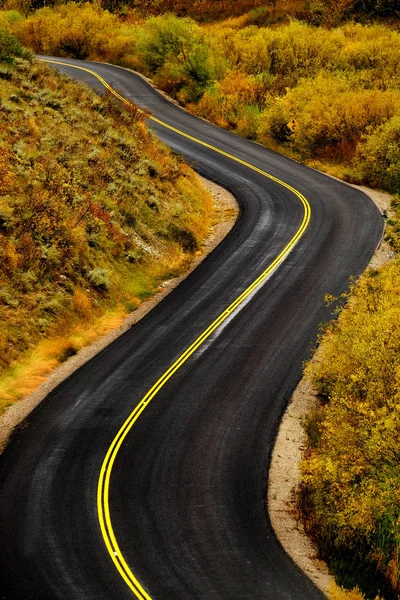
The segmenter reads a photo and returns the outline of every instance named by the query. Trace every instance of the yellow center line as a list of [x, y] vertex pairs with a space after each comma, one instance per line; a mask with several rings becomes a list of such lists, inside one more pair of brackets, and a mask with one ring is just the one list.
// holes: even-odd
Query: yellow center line
[[[141, 585], [129, 567], [120, 549], [114, 533], [111, 519], [109, 501], [109, 492], [112, 469], [121, 446], [137, 420], [150, 402], [174, 374], [212, 334], [272, 273], [284, 260], [303, 235], [309, 225], [311, 214], [311, 208], [307, 199], [295, 188], [257, 167], [239, 158], [178, 129], [152, 116], [148, 116], [150, 120], [200, 145], [243, 165], [288, 189], [301, 201], [304, 211], [302, 221], [295, 234], [269, 266], [217, 317], [162, 375], [136, 406], [120, 428], [112, 442], [103, 461], [98, 480], [97, 497], [98, 518], [103, 539], [110, 556], [125, 583], [139, 600], [151, 600], [151, 598]], [[67, 66], [87, 72], [101, 82], [103, 86], [127, 106], [132, 106], [132, 103], [115, 91], [102, 77], [92, 70], [68, 63], [47, 59], [39, 59], [45, 62]]]

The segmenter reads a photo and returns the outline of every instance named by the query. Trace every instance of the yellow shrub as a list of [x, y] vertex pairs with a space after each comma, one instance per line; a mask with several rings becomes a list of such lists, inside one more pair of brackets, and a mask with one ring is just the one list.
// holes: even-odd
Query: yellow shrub
[[324, 404], [313, 418], [314, 435], [307, 457], [302, 466], [303, 478], [302, 498], [308, 526], [318, 540], [321, 548], [329, 560], [345, 560], [344, 556], [350, 556], [354, 567], [358, 565], [360, 574], [368, 568], [375, 569], [381, 580], [396, 592], [400, 591], [399, 553], [400, 537], [400, 476], [398, 467], [400, 443], [400, 264], [396, 261], [377, 271], [369, 271], [355, 286], [350, 300], [337, 321], [330, 325], [322, 343], [320, 359], [309, 366]]
[[72, 3], [52, 8], [47, 7], [39, 10], [27, 19], [16, 23], [12, 29], [22, 43], [40, 53], [79, 58], [104, 58], [119, 60], [133, 51], [133, 38], [126, 32], [119, 34], [120, 24], [117, 17], [87, 2], [81, 5], [77, 5]]
[[[366, 600], [365, 597], [357, 587], [351, 590], [348, 590], [340, 587], [333, 583], [329, 589], [328, 596], [329, 600]], [[384, 600], [376, 596], [375, 600]]]
[[297, 120], [299, 125], [290, 139], [294, 148], [306, 156], [335, 156], [339, 159], [352, 160], [356, 146], [369, 127], [377, 127], [400, 111], [400, 92], [375, 90], [353, 89], [351, 78], [321, 73], [315, 78], [302, 80], [295, 88], [288, 90], [286, 95], [270, 106], [265, 112], [260, 130], [261, 139], [268, 139], [269, 135], [273, 137], [278, 126], [282, 127], [293, 119]]

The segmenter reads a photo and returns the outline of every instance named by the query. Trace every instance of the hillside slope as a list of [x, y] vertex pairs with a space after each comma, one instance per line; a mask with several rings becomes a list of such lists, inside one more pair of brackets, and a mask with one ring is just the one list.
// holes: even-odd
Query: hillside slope
[[[157, 141], [144, 123], [144, 116], [133, 108], [129, 113], [110, 97], [100, 97], [82, 85], [73, 82], [29, 58], [14, 59], [9, 53], [0, 66], [0, 243], [2, 258], [0, 265], [0, 391], [2, 408], [23, 393], [16, 379], [23, 377], [25, 389], [38, 382], [43, 370], [73, 354], [100, 330], [108, 329], [125, 314], [135, 308], [158, 288], [160, 282], [181, 272], [208, 234], [213, 213], [212, 198], [200, 186], [197, 176], [179, 159]], [[16, 45], [10, 54], [22, 54]], [[3, 41], [12, 46], [13, 40], [6, 36]], [[25, 362], [25, 371], [21, 374], [20, 360]]]

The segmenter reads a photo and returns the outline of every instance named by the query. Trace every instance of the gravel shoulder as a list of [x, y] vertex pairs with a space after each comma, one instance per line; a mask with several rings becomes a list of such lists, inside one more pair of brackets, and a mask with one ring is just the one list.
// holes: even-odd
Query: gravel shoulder
[[0, 452], [5, 448], [12, 432], [51, 391], [78, 369], [129, 329], [157, 305], [213, 251], [234, 226], [239, 212], [238, 204], [231, 193], [214, 183], [199, 176], [200, 182], [211, 194], [214, 199], [218, 221], [214, 226], [210, 235], [204, 244], [201, 253], [195, 257], [189, 269], [181, 276], [164, 282], [160, 287], [160, 291], [147, 301], [142, 303], [139, 308], [127, 316], [123, 321], [120, 326], [100, 338], [92, 344], [83, 348], [74, 356], [53, 370], [47, 378], [35, 391], [12, 406], [0, 416]]
[[[334, 579], [329, 573], [327, 564], [317, 558], [317, 549], [305, 532], [301, 521], [299, 517], [295, 494], [300, 482], [299, 465], [306, 442], [306, 436], [302, 424], [305, 418], [318, 404], [317, 396], [308, 378], [304, 376], [299, 383], [294, 392], [281, 422], [275, 444], [269, 473], [267, 505], [273, 528], [281, 544], [292, 559], [325, 595], [329, 596], [329, 590], [334, 588]], [[383, 215], [391, 216], [391, 195], [361, 186], [353, 186], [367, 194], [375, 203]], [[369, 267], [378, 268], [394, 258], [394, 253], [386, 242], [382, 239], [370, 262]]]

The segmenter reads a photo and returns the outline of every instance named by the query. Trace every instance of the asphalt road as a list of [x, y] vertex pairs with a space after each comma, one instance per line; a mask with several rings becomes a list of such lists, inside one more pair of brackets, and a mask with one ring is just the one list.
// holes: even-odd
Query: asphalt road
[[[155, 116], [285, 181], [305, 195], [311, 206], [311, 221], [303, 236], [281, 266], [225, 321], [164, 385], [126, 436], [115, 459], [109, 486], [109, 505], [113, 531], [124, 560], [140, 584], [137, 596], [157, 600], [318, 600], [322, 595], [289, 559], [276, 539], [264, 508], [268, 464], [279, 421], [315, 340], [319, 324], [332, 316], [324, 304], [324, 293], [339, 294], [348, 287], [349, 276], [361, 274], [380, 238], [383, 225], [379, 212], [365, 194], [189, 115], [168, 102], [140, 78], [125, 70], [95, 63], [85, 63], [128, 98], [149, 108]], [[200, 173], [231, 190], [242, 206], [237, 225], [218, 248], [177, 288], [146, 317], [57, 388], [26, 420], [0, 459], [0, 582], [0, 598], [26, 600], [122, 600], [134, 597], [109, 556], [99, 525], [96, 496], [99, 474], [104, 457], [121, 424], [156, 381], [225, 308], [268, 267], [297, 231], [305, 210], [297, 195], [249, 168], [158, 125], [153, 125], [157, 135], [185, 156]], [[99, 82], [85, 72], [59, 66], [60, 70], [101, 89]]]

